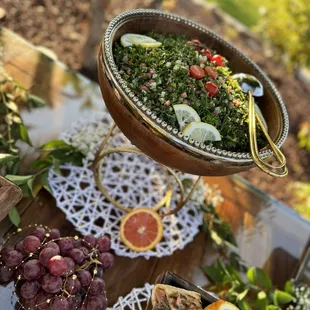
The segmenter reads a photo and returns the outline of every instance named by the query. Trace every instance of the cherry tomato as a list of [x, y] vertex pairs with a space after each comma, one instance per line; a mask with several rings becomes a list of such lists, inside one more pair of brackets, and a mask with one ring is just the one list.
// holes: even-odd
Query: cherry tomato
[[208, 49], [204, 49], [202, 52], [203, 54], [207, 56], [208, 60], [212, 57], [212, 54], [210, 50]]
[[218, 91], [218, 86], [211, 82], [206, 82], [205, 84], [205, 88], [208, 93], [209, 96], [211, 97], [215, 97], [217, 95]]
[[189, 72], [190, 76], [191, 76], [198, 80], [202, 79], [205, 75], [205, 73], [203, 69], [198, 65], [192, 65], [191, 67], [190, 65]]
[[218, 75], [216, 68], [209, 66], [205, 67], [204, 70], [205, 72], [210, 78], [215, 79], [219, 76]]
[[212, 62], [216, 62], [214, 63], [218, 66], [225, 66], [225, 62], [224, 57], [221, 57], [223, 56], [216, 54], [218, 55], [215, 55], [211, 56], [210, 61]]

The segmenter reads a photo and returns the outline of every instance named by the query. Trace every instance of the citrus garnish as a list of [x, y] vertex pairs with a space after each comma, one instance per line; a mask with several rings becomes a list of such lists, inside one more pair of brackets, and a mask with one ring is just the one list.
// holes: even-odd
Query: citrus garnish
[[129, 213], [122, 219], [120, 227], [120, 234], [122, 242], [130, 249], [137, 252], [142, 252], [146, 251], [151, 250], [159, 243], [162, 238], [163, 232], [163, 225], [160, 217], [157, 212], [150, 209], [144, 208], [139, 208]]
[[211, 304], [205, 308], [203, 309], [206, 310], [240, 310], [236, 306], [229, 302], [221, 300], [219, 300]]
[[161, 46], [162, 44], [163, 43], [159, 42], [152, 38], [144, 35], [130, 33], [126, 33], [128, 34], [123, 35], [120, 40], [122, 46], [126, 47], [134, 45], [139, 45], [143, 47], [153, 48]]
[[218, 130], [213, 126], [209, 124], [201, 122], [192, 122], [184, 128], [183, 132], [182, 130], [183, 135], [187, 136], [201, 143], [203, 143], [206, 141], [219, 141], [221, 140], [221, 136]]
[[180, 128], [180, 130], [183, 130], [185, 126], [192, 122], [200, 122], [201, 120], [197, 112], [191, 107], [186, 104], [177, 104], [173, 106], [175, 112]]

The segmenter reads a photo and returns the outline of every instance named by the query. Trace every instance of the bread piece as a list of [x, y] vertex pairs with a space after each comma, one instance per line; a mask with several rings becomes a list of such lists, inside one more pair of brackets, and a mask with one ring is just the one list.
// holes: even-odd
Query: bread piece
[[204, 310], [240, 310], [236, 306], [229, 302], [221, 300], [219, 300], [215, 302], [204, 308]]
[[186, 290], [171, 286], [162, 284], [158, 284], [153, 288], [152, 295], [152, 300], [153, 310], [202, 310], [201, 302], [201, 298], [200, 294], [195, 292]]

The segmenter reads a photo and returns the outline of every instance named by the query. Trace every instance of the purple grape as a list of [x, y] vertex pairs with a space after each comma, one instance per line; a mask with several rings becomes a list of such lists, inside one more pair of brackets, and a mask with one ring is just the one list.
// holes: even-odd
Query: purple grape
[[49, 294], [43, 291], [40, 291], [36, 297], [36, 300], [37, 308], [41, 310], [48, 309], [49, 309], [49, 303], [46, 302], [46, 300], [53, 298], [54, 295], [53, 294]]
[[5, 254], [4, 258], [4, 262], [5, 262], [7, 266], [12, 267], [18, 266], [22, 261], [23, 257], [22, 253], [16, 250], [12, 250]]
[[35, 280], [39, 279], [42, 275], [44, 270], [43, 271], [43, 267], [37, 259], [33, 259], [28, 261], [24, 264], [23, 271], [23, 273], [24, 277], [28, 280]]
[[1, 256], [3, 257], [9, 252], [13, 250], [14, 250], [14, 246], [10, 245], [6, 246], [8, 247], [3, 247], [1, 250]]
[[102, 266], [104, 269], [108, 269], [109, 268], [113, 265], [114, 261], [114, 257], [111, 253], [105, 252], [107, 253], [102, 253], [101, 252], [100, 257], [99, 259], [102, 264]]
[[47, 275], [44, 275], [41, 281], [41, 285], [43, 290], [48, 293], [52, 293], [54, 294], [59, 292], [61, 288], [62, 284], [62, 280], [61, 277], [54, 276], [50, 274], [45, 274]]
[[69, 239], [63, 239], [58, 241], [58, 245], [60, 249], [61, 254], [63, 254], [63, 255], [67, 253], [67, 252], [73, 248], [73, 240], [68, 238]]
[[81, 308], [77, 308], [81, 305], [82, 301], [82, 296], [78, 294], [74, 295], [76, 296], [69, 297], [67, 300], [70, 308], [70, 310], [80, 309]]
[[15, 246], [15, 249], [23, 254], [27, 254], [26, 253], [24, 250], [23, 240], [19, 241]]
[[81, 284], [79, 280], [76, 276], [71, 276], [73, 277], [69, 277], [66, 282], [65, 287], [68, 293], [72, 295], [76, 294], [81, 288]]
[[54, 242], [48, 242], [47, 244], [46, 242], [45, 248], [51, 248], [55, 250], [56, 252], [57, 250], [57, 254], [56, 255], [60, 254], [60, 249], [58, 245]]
[[27, 253], [32, 253], [36, 251], [40, 246], [41, 243], [39, 238], [35, 236], [28, 236], [24, 239], [23, 243], [24, 247], [24, 251]]
[[13, 270], [9, 270], [9, 268], [3, 265], [0, 265], [0, 283], [5, 283], [11, 280], [14, 274], [14, 271]]
[[96, 277], [95, 277], [91, 283], [89, 287], [89, 294], [92, 295], [98, 295], [103, 293], [104, 292], [105, 284], [104, 280], [102, 278]]
[[60, 237], [60, 232], [59, 230], [54, 228], [55, 229], [51, 229], [50, 234], [50, 238], [53, 239], [59, 239]]
[[40, 241], [42, 241], [46, 238], [45, 234], [46, 232], [44, 228], [42, 227], [34, 227], [36, 228], [32, 228], [29, 232], [28, 235], [30, 236], [34, 236], [38, 237]]
[[87, 306], [86, 310], [106, 310], [107, 306], [107, 299], [103, 296], [91, 296], [89, 299], [88, 297]]
[[21, 287], [20, 292], [21, 296], [26, 299], [34, 298], [36, 295], [40, 287], [40, 283], [37, 281], [26, 281]]
[[109, 251], [111, 246], [111, 242], [109, 238], [107, 236], [103, 236], [103, 237], [98, 238], [97, 243], [97, 247], [98, 249], [101, 253]]
[[98, 266], [97, 268], [96, 266], [97, 274], [96, 272], [96, 277], [98, 277], [103, 278], [104, 276], [104, 272], [103, 268]]
[[55, 297], [51, 305], [50, 310], [70, 310], [69, 305], [68, 300], [62, 297], [56, 296], [58, 297]]
[[82, 240], [78, 239], [80, 240], [74, 240], [73, 243], [74, 248], [80, 248], [82, 245]]
[[87, 257], [89, 253], [89, 251], [86, 247], [82, 246], [79, 248], [82, 252], [83, 252], [85, 257]]
[[83, 260], [84, 258], [84, 254], [80, 249], [74, 248], [72, 249], [71, 250], [67, 252], [67, 256], [73, 259], [76, 264], [80, 264]]
[[53, 257], [58, 255], [60, 253], [55, 249], [50, 247], [46, 247], [40, 252], [39, 259], [40, 263], [45, 267], [49, 266], [48, 265], [49, 260]]
[[36, 303], [36, 299], [34, 298], [27, 299], [23, 298], [22, 298], [19, 300], [22, 306], [22, 309], [28, 309], [26, 310], [32, 309], [36, 309], [35, 307]]
[[90, 248], [94, 248], [96, 245], [97, 240], [96, 239], [93, 235], [88, 235], [84, 237], [84, 242], [85, 240], [84, 245], [85, 243], [86, 247]]
[[75, 264], [73, 260], [69, 257], [64, 257], [64, 259], [67, 263], [68, 267], [67, 270], [67, 274], [69, 275], [73, 273], [75, 269]]
[[91, 282], [92, 276], [90, 272], [86, 270], [83, 270], [78, 273], [78, 277], [82, 286], [89, 286], [90, 282]]
[[58, 255], [54, 256], [48, 261], [48, 268], [51, 274], [55, 276], [61, 276], [67, 272], [68, 270], [68, 266], [67, 262], [62, 256]]

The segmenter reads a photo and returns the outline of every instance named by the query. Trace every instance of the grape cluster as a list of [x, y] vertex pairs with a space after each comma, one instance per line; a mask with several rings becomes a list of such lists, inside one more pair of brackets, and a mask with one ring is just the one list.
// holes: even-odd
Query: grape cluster
[[[0, 283], [4, 284], [15, 280], [15, 293], [19, 298], [19, 302], [22, 308], [28, 310], [39, 310], [43, 309], [58, 310], [106, 310], [107, 302], [105, 290], [104, 271], [112, 266], [115, 257], [110, 253], [110, 239], [106, 236], [95, 238], [92, 234], [80, 239], [78, 236], [61, 238], [59, 230], [40, 226], [29, 227], [25, 237], [14, 245], [10, 244], [0, 248]], [[19, 228], [18, 232], [23, 231]]]

